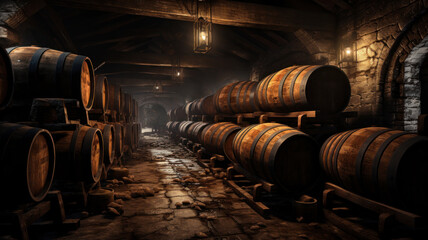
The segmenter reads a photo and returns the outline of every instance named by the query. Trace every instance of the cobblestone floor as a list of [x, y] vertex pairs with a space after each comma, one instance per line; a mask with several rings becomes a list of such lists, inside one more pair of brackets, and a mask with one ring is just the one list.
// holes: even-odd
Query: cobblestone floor
[[[265, 219], [259, 215], [223, 184], [222, 180], [207, 176], [204, 170], [196, 162], [195, 156], [163, 136], [150, 135], [143, 138], [140, 148], [125, 165], [134, 176], [135, 182], [115, 188], [115, 192], [124, 192], [132, 188], [144, 187], [157, 188], [158, 192], [154, 196], [135, 198], [125, 201], [123, 215], [115, 217], [106, 217], [102, 214], [89, 217], [81, 221], [81, 227], [77, 230], [62, 236], [58, 239], [152, 239], [167, 240], [182, 239], [257, 239], [352, 239], [333, 226], [323, 223], [299, 223], [295, 221], [288, 221], [275, 217]], [[188, 175], [194, 177], [198, 181], [186, 183], [176, 181], [178, 180], [189, 179]], [[195, 207], [195, 202], [204, 203]], [[178, 208], [176, 204], [182, 204], [186, 203]]]

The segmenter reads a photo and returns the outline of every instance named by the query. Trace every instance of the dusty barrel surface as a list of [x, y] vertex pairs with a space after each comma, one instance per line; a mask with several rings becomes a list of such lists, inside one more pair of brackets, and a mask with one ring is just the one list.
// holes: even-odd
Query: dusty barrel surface
[[194, 100], [188, 103], [184, 106], [185, 112], [187, 116], [195, 115], [197, 114], [196, 112], [196, 108], [197, 100]]
[[228, 122], [221, 122], [219, 123], [215, 123], [205, 127], [202, 132], [200, 136], [200, 143], [210, 152], [224, 155], [232, 161], [234, 157], [232, 149], [232, 145], [233, 139], [237, 133], [241, 128], [241, 127], [235, 124]]
[[277, 184], [284, 190], [289, 193], [300, 193], [311, 187], [316, 181], [320, 174], [319, 164], [317, 163], [318, 147], [314, 139], [302, 132], [285, 125], [276, 123], [267, 123], [248, 126], [237, 133], [233, 141], [232, 147], [235, 158], [235, 162], [252, 174], [273, 183]]
[[128, 120], [131, 117], [132, 113], [132, 99], [130, 95], [126, 93], [124, 95], [124, 104], [123, 113]]
[[188, 128], [187, 133], [188, 139], [194, 142], [199, 142], [200, 137], [204, 128], [210, 125], [209, 123], [205, 122], [195, 122]]
[[0, 167], [0, 184], [2, 191], [13, 193], [8, 195], [8, 199], [1, 199], [0, 202], [22, 203], [23, 202], [38, 202], [43, 200], [50, 189], [54, 175], [56, 158], [54, 142], [50, 133], [46, 130], [12, 123], [0, 123], [0, 154], [2, 163]]
[[65, 98], [76, 99], [80, 101], [83, 107], [87, 110], [91, 109], [94, 101], [95, 81], [94, 72], [91, 60], [87, 57], [66, 52], [57, 51], [52, 49], [36, 47], [13, 47], [7, 49], [10, 57], [15, 78], [15, 86], [14, 101], [20, 101], [29, 100], [36, 97]]
[[320, 163], [327, 176], [336, 183], [351, 191], [355, 192], [420, 213], [427, 214], [428, 188], [428, 179], [427, 175], [428, 169], [428, 138], [405, 132], [381, 127], [370, 127], [343, 132], [332, 136], [326, 140], [321, 149], [320, 156]]
[[292, 66], [279, 71], [268, 76], [259, 82], [256, 91], [257, 101], [261, 110], [269, 112], [287, 112], [294, 111], [317, 110], [327, 113], [336, 113], [341, 111], [347, 107], [350, 97], [350, 85], [349, 80], [345, 73], [340, 68], [333, 66], [308, 65], [306, 66]]
[[93, 127], [95, 127], [101, 130], [102, 131], [104, 147], [104, 163], [106, 167], [107, 167], [111, 166], [114, 162], [115, 158], [115, 131], [114, 126], [109, 124], [105, 124], [97, 122]]
[[138, 148], [141, 132], [141, 127], [139, 123], [133, 123], [132, 126], [132, 131], [134, 139], [134, 143], [133, 150], [134, 151]]
[[95, 91], [93, 109], [100, 109], [104, 111], [104, 112], [108, 109], [109, 99], [109, 87], [107, 77], [102, 75], [97, 75], [95, 79]]
[[1, 110], [8, 106], [12, 100], [14, 88], [14, 77], [11, 60], [10, 59], [8, 54], [4, 49], [0, 47], [0, 110]]
[[211, 116], [216, 114], [217, 113], [214, 102], [214, 96], [212, 95], [210, 95], [197, 100], [196, 102], [195, 109], [195, 114], [198, 115], [209, 115]]
[[89, 184], [95, 183], [99, 181], [101, 176], [103, 159], [104, 159], [104, 148], [102, 132], [99, 129], [81, 125], [77, 125], [72, 129], [52, 131], [52, 135], [54, 140], [58, 160], [56, 165], [55, 176], [55, 180], [60, 180], [83, 181]]
[[236, 113], [241, 113], [254, 112], [259, 110], [258, 107], [255, 96], [255, 92], [257, 87], [258, 82], [252, 81], [241, 81], [239, 82], [231, 83], [218, 90], [214, 96], [214, 100], [216, 111], [218, 112], [231, 114]]

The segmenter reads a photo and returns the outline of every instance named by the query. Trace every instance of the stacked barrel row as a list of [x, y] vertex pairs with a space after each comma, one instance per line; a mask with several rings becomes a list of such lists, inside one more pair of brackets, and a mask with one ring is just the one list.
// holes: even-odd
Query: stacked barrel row
[[140, 135], [141, 130], [140, 125], [137, 121], [138, 117], [138, 104], [135, 99], [133, 99], [131, 95], [123, 92], [120, 86], [112, 84], [108, 81], [107, 77], [103, 75], [96, 76], [96, 80], [95, 106], [89, 113], [90, 119], [96, 121], [91, 123], [97, 126], [112, 125], [116, 143], [114, 145], [114, 154], [116, 158], [120, 159], [124, 156], [124, 152], [128, 154], [136, 150]]
[[260, 111], [267, 112], [288, 112], [314, 110], [329, 114], [341, 112], [347, 107], [350, 97], [350, 83], [345, 73], [340, 69], [334, 66], [306, 65], [308, 66], [292, 66], [271, 74], [258, 82], [254, 81], [241, 81], [228, 84], [220, 89], [213, 95], [192, 101], [183, 106], [170, 110], [169, 115], [171, 121], [181, 121], [186, 120], [193, 115], [207, 115], [226, 114], [251, 113]]
[[[123, 131], [120, 123], [98, 122], [92, 123], [87, 121], [87, 113], [93, 109], [100, 109], [104, 111], [109, 108], [109, 97], [108, 84], [105, 78], [95, 78], [91, 60], [87, 57], [46, 48], [32, 47], [16, 47], [5, 49], [0, 48], [0, 162], [0, 185], [6, 191], [15, 193], [0, 201], [16, 204], [24, 202], [37, 202], [42, 201], [51, 187], [62, 190], [66, 186], [83, 184], [88, 187], [93, 186], [99, 182], [103, 171], [103, 166], [107, 168], [113, 164], [121, 150], [115, 152], [117, 144], [118, 132]], [[68, 103], [77, 102], [77, 109], [67, 109]], [[136, 110], [134, 110], [129, 119], [135, 119]], [[73, 114], [80, 117], [70, 119]], [[34, 112], [40, 117], [34, 118]], [[136, 102], [132, 108], [137, 109]]]

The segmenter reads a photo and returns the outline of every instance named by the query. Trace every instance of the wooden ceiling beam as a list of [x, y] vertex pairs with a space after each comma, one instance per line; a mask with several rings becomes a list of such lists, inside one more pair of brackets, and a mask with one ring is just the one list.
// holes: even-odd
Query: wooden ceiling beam
[[[335, 19], [333, 15], [325, 12], [314, 12], [274, 6], [270, 6], [261, 4], [232, 1], [218, 0], [212, 2], [212, 20], [214, 24], [238, 26], [243, 27], [252, 27], [266, 29], [286, 31], [294, 31], [298, 29], [325, 31], [334, 31], [335, 25]], [[139, 15], [153, 17], [163, 18], [186, 21], [194, 21], [194, 16], [190, 12], [186, 6], [179, 1], [173, 0], [123, 0], [119, 1], [115, 0], [49, 0], [50, 4], [66, 7], [79, 8], [88, 10], [103, 11], [125, 14]]]
[[[173, 58], [168, 55], [155, 54], [132, 52], [134, 53], [127, 53], [109, 52], [102, 55], [94, 54], [86, 54], [89, 56], [98, 56], [95, 58], [99, 62], [126, 64], [135, 65], [148, 66], [171, 67]], [[207, 55], [194, 54], [190, 55], [180, 55], [180, 67], [185, 68], [209, 68], [232, 69], [248, 69], [249, 67], [248, 63], [238, 59], [232, 58], [215, 57]]]
[[17, 1], [6, 1], [5, 8], [11, 13], [0, 14], [0, 22], [4, 22], [9, 28], [16, 29], [24, 22], [28, 19], [46, 6], [46, 2], [43, 0], [28, 0], [24, 1], [20, 1], [19, 6]]
[[[96, 71], [97, 76], [98, 75], [104, 75], [108, 76], [119, 75], [125, 73], [147, 74], [152, 75], [160, 75], [171, 76], [172, 74], [172, 68], [170, 67], [163, 67], [143, 66], [133, 65], [111, 64], [107, 64], [106, 66]], [[188, 76], [193, 76], [195, 72], [188, 69], [183, 69], [183, 76], [187, 77]]]

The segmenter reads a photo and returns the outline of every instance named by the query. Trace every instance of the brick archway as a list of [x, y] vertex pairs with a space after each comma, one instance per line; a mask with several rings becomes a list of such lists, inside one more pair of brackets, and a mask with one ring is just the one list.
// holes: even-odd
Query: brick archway
[[405, 71], [405, 61], [408, 57], [414, 47], [418, 45], [428, 33], [428, 28], [425, 26], [428, 21], [428, 10], [424, 9], [410, 22], [405, 26], [390, 49], [382, 66], [380, 77], [381, 100], [383, 116], [384, 120], [383, 124], [397, 129], [405, 129], [405, 114], [406, 100], [404, 75]]
[[428, 54], [428, 35], [416, 46], [412, 50], [406, 59], [404, 63], [404, 83], [403, 87], [404, 95], [404, 130], [415, 132], [417, 131], [417, 120], [422, 111], [422, 108], [427, 106], [422, 106], [422, 99], [425, 95], [421, 93], [426, 94], [426, 79], [422, 79], [425, 75], [427, 58]]

